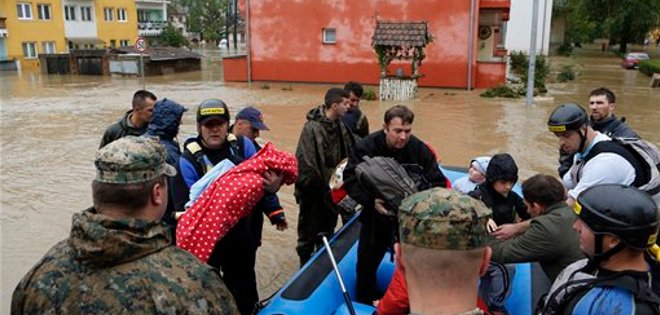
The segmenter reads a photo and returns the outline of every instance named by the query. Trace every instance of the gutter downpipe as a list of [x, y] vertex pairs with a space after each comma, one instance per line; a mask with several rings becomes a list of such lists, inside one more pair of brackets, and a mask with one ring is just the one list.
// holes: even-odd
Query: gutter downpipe
[[467, 69], [468, 73], [467, 76], [467, 89], [469, 92], [472, 88], [472, 71], [473, 57], [474, 35], [474, 26], [475, 4], [476, 0], [471, 0], [470, 12], [469, 19], [469, 32], [468, 55], [468, 65]]
[[247, 78], [248, 86], [251, 86], [252, 81], [251, 74], [251, 38], [250, 34], [251, 30], [250, 23], [250, 0], [246, 0], [246, 48], [247, 74]]

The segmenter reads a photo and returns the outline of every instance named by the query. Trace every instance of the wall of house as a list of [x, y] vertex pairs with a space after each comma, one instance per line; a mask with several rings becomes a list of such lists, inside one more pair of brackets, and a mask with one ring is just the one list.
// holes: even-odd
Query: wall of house
[[[529, 0], [511, 0], [510, 20], [507, 27], [506, 42], [506, 46], [509, 51], [520, 51], [529, 52], [531, 40], [532, 18], [532, 13], [533, 1]], [[550, 39], [553, 2], [552, 0], [538, 0], [537, 42], [536, 49], [537, 53], [547, 55], [548, 53]]]
[[476, 77], [475, 88], [487, 88], [496, 86], [504, 84], [506, 67], [506, 63], [504, 62], [482, 61], [478, 61], [476, 69]]
[[[44, 53], [43, 42], [55, 42], [55, 49], [57, 53], [62, 53], [67, 51], [66, 41], [65, 43], [64, 21], [61, 3], [59, 0], [20, 1], [14, 0], [0, 0], [0, 11], [6, 16], [6, 24], [8, 35], [5, 41], [7, 56], [8, 59], [14, 59], [18, 61], [20, 69], [25, 70], [39, 70], [39, 64], [38, 53]], [[31, 7], [32, 19], [18, 19], [17, 3], [29, 3]], [[39, 19], [37, 4], [49, 4], [51, 8], [51, 16], [49, 20], [45, 20]], [[25, 58], [22, 43], [35, 43], [37, 55], [35, 58]]]
[[[128, 40], [129, 45], [133, 45], [138, 35], [136, 6], [134, 0], [95, 0], [96, 12], [96, 17], [98, 33], [98, 38], [103, 41], [106, 47], [110, 47], [111, 42], [113, 39], [118, 47], [121, 40]], [[117, 15], [117, 9], [121, 8], [126, 9], [126, 21], [119, 22]], [[111, 8], [113, 12], [113, 21], [106, 21], [104, 15], [104, 8]]]
[[[464, 0], [435, 1], [431, 0], [373, 0], [355, 1], [337, 0], [315, 1], [295, 1], [263, 0], [250, 2], [252, 80], [319, 82], [343, 82], [355, 80], [370, 84], [379, 84], [379, 71], [376, 54], [371, 46], [371, 40], [377, 20], [392, 21], [428, 21], [429, 31], [434, 41], [426, 46], [426, 57], [418, 71], [425, 76], [419, 80], [420, 86], [437, 86], [463, 88], [467, 86], [468, 45], [470, 1]], [[336, 32], [336, 44], [326, 44], [322, 43], [322, 32], [323, 28], [334, 28]], [[483, 1], [505, 7], [509, 5], [509, 0]], [[475, 18], [475, 30], [474, 55], [476, 58], [476, 27], [479, 18]], [[225, 73], [225, 80], [234, 79], [230, 71]], [[479, 0], [474, 14], [478, 17]], [[228, 65], [237, 62], [228, 60]]]
[[558, 16], [553, 16], [552, 21], [551, 33], [550, 38], [550, 49], [556, 48], [564, 43], [565, 39], [565, 32], [566, 18], [563, 14]]
[[6, 39], [4, 38], [0, 38], [0, 60], [5, 60], [7, 59], [7, 55], [6, 44], [5, 45]]
[[[64, 15], [60, 16], [62, 21], [64, 21], [65, 30], [65, 34], [68, 39], [79, 38], [89, 39], [90, 38], [97, 38], [97, 31], [98, 11], [102, 9], [95, 5], [95, 2], [83, 0], [63, 0], [61, 3], [61, 10], [63, 11], [65, 6], [75, 6], [75, 20], [66, 21]], [[81, 6], [88, 6], [92, 8], [92, 21], [83, 21], [81, 18]]]

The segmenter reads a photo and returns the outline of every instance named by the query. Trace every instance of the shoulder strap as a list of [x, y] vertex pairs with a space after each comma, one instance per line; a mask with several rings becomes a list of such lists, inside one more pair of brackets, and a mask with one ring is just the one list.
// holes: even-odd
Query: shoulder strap
[[237, 165], [246, 159], [244, 149], [245, 144], [243, 136], [237, 136], [230, 132], [227, 137], [228, 142], [230, 147], [230, 160], [236, 165]]
[[646, 169], [640, 162], [639, 158], [638, 158], [620, 142], [616, 140], [610, 141], [602, 141], [595, 144], [587, 155], [583, 157], [583, 164], [586, 164], [592, 158], [601, 153], [615, 153], [628, 161], [632, 165], [635, 170], [635, 179], [631, 186], [637, 187], [641, 187], [650, 180], [649, 173]]
[[184, 148], [184, 154], [187, 153], [191, 155], [194, 159], [196, 163], [195, 167], [198, 172], [200, 177], [207, 173], [207, 172], [213, 168], [213, 165], [203, 151], [201, 146], [196, 139], [191, 139], [185, 143]]
[[[652, 309], [656, 310], [655, 314], [660, 314], [660, 299], [653, 291], [650, 284], [635, 278], [625, 273], [620, 273], [604, 278], [596, 278], [576, 280], [567, 282], [559, 288], [549, 297], [548, 304], [542, 313], [559, 314], [564, 313], [565, 310], [571, 310], [579, 303], [580, 298], [596, 287], [615, 287], [623, 289], [634, 295], [636, 301], [645, 304], [649, 304], [653, 305]], [[564, 290], [571, 285], [572, 289], [562, 297], [561, 301], [556, 301], [555, 296], [560, 290]]]

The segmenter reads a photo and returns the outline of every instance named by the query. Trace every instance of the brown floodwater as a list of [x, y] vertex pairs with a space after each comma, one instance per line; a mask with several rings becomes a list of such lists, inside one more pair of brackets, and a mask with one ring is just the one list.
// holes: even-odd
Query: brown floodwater
[[[0, 313], [8, 313], [12, 291], [19, 280], [52, 245], [68, 236], [71, 215], [91, 205], [90, 183], [94, 174], [93, 157], [105, 127], [119, 118], [130, 106], [130, 99], [135, 90], [141, 88], [136, 78], [118, 77], [42, 75], [31, 73], [0, 72], [0, 268], [2, 303]], [[594, 50], [581, 52], [573, 58], [552, 58], [553, 65], [574, 64], [579, 73], [577, 81], [560, 84], [549, 84], [549, 96], [539, 99], [534, 106], [525, 106], [524, 100], [483, 99], [474, 91], [439, 89], [421, 89], [417, 100], [406, 102], [363, 101], [361, 107], [367, 113], [372, 131], [381, 128], [383, 111], [398, 102], [411, 106], [416, 115], [412, 132], [436, 149], [445, 165], [466, 165], [473, 156], [503, 152], [510, 152], [519, 164], [522, 180], [538, 172], [555, 174], [557, 154], [556, 138], [544, 127], [548, 114], [558, 104], [575, 101], [585, 106], [589, 91], [600, 86], [611, 87], [617, 94], [617, 114], [627, 117], [630, 125], [643, 137], [660, 145], [660, 89], [649, 89], [649, 78], [637, 71], [623, 70], [613, 55]], [[147, 78], [146, 87], [162, 98], [170, 98], [192, 109], [184, 116], [181, 139], [195, 134], [194, 107], [206, 98], [221, 98], [229, 104], [234, 114], [242, 105], [251, 104], [262, 110], [266, 122], [271, 130], [262, 134], [263, 140], [274, 142], [277, 147], [293, 152], [308, 109], [321, 103], [325, 90], [334, 85], [312, 84], [254, 83], [250, 86], [244, 83], [223, 83], [217, 52], [211, 52], [212, 58], [204, 62], [202, 71]], [[265, 298], [280, 287], [297, 270], [296, 240], [297, 206], [292, 196], [292, 187], [284, 187], [279, 194], [290, 224], [288, 231], [280, 232], [270, 226], [265, 226], [263, 245], [258, 252], [257, 272], [260, 297]]]

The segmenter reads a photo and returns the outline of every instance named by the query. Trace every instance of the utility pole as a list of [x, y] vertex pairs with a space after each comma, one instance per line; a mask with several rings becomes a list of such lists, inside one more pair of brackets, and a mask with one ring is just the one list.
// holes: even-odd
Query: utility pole
[[538, 17], [538, 0], [532, 0], [533, 2], [531, 28], [530, 49], [529, 54], [528, 77], [527, 84], [526, 105], [533, 105], [534, 90], [535, 74], [536, 52], [536, 45]]
[[237, 6], [238, 6], [237, 0], [233, 0], [233, 44], [235, 51], [237, 48], [237, 35], [238, 17], [238, 10]]
[[225, 19], [225, 32], [223, 38], [226, 39], [226, 48], [229, 48], [229, 37], [230, 31], [229, 24], [230, 26], [231, 13], [230, 2], [228, 1], [226, 2]]

